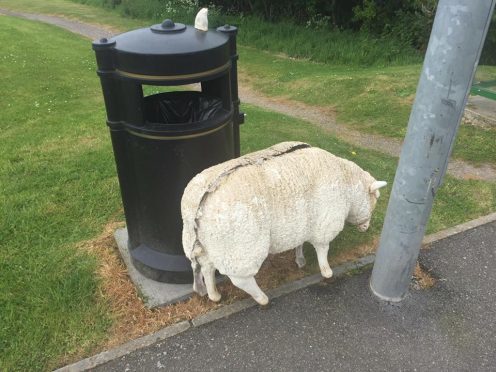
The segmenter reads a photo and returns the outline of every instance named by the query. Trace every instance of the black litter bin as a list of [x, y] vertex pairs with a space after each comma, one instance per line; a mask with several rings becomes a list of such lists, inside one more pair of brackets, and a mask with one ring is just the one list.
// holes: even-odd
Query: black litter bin
[[[155, 280], [171, 283], [192, 283], [191, 267], [181, 247], [182, 221], [180, 211], [180, 201], [185, 187], [193, 177], [204, 169], [239, 155], [239, 129], [243, 116], [239, 112], [237, 81], [236, 27], [226, 26], [206, 32], [167, 20], [161, 24], [125, 33], [109, 39], [101, 39], [93, 43], [104, 97], [126, 219], [130, 254], [134, 265], [144, 275]], [[144, 96], [143, 85], [178, 86], [201, 82], [201, 91], [180, 90]]]

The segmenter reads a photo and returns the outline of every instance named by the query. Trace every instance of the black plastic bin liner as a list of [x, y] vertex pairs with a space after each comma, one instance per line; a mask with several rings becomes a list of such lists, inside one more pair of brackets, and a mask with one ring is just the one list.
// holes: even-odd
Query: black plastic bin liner
[[200, 92], [187, 91], [185, 92], [177, 92], [163, 93], [146, 97], [145, 102], [145, 113], [146, 121], [150, 123], [161, 124], [185, 124], [199, 122], [214, 118], [218, 114], [225, 112], [223, 108], [222, 101], [218, 98], [206, 95]]

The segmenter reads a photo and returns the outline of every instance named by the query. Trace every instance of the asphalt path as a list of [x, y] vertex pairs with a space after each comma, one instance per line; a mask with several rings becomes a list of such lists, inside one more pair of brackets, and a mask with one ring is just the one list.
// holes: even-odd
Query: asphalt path
[[183, 333], [105, 364], [96, 369], [103, 371], [149, 371], [163, 369], [169, 371], [261, 371], [322, 371], [326, 370], [355, 371], [382, 371], [386, 370], [407, 371], [496, 371], [496, 221], [434, 243], [430, 249], [422, 251], [420, 262], [438, 280], [432, 289], [412, 289], [407, 298], [397, 305], [381, 302], [372, 295], [368, 287], [370, 270], [351, 276], [345, 276], [333, 282], [314, 285], [272, 301], [272, 306], [266, 310], [255, 307], [203, 326], [190, 329]]

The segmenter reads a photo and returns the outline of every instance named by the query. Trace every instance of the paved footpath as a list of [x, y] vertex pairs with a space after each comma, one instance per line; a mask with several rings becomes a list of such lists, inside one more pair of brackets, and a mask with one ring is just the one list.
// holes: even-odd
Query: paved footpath
[[412, 289], [406, 299], [397, 305], [378, 301], [368, 290], [370, 270], [354, 276], [345, 276], [331, 283], [318, 284], [273, 300], [271, 308], [264, 310], [254, 307], [228, 317], [188, 331], [100, 366], [97, 370], [106, 371], [215, 371], [219, 370], [238, 371], [326, 371], [330, 370], [351, 371], [496, 371], [496, 254], [496, 221], [434, 243], [431, 249], [422, 251], [421, 262], [438, 280], [433, 288], [426, 290]]

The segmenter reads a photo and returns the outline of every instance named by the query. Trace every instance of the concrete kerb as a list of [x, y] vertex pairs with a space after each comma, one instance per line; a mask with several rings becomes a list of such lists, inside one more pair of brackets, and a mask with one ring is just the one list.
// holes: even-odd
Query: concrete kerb
[[162, 329], [154, 333], [128, 342], [117, 347], [82, 360], [70, 365], [68, 365], [56, 370], [58, 372], [72, 372], [85, 371], [103, 364], [128, 354], [138, 349], [151, 345], [157, 341], [161, 341], [185, 331], [191, 327], [190, 321], [183, 321]]
[[[150, 345], [158, 341], [162, 341], [194, 327], [198, 327], [229, 316], [251, 307], [256, 306], [256, 302], [251, 299], [245, 299], [232, 304], [199, 316], [190, 321], [184, 321], [164, 328], [154, 333], [128, 342], [122, 345], [117, 347], [56, 370], [58, 372], [74, 372], [85, 371], [113, 360], [128, 354], [134, 351]], [[423, 241], [424, 248], [429, 248], [435, 242], [488, 223], [496, 221], [496, 212], [482, 217], [430, 235], [426, 236]], [[273, 299], [296, 291], [318, 283], [324, 280], [319, 273], [283, 285], [268, 292], [269, 297]], [[349, 262], [333, 268], [334, 277], [339, 277], [353, 270], [361, 268], [374, 262], [375, 255], [369, 255], [352, 262]]]
[[427, 236], [423, 239], [423, 244], [424, 248], [429, 248], [431, 244], [435, 242], [449, 237], [457, 234], [474, 228], [489, 223], [496, 221], [496, 213], [492, 213], [487, 215], [447, 229], [431, 234]]

